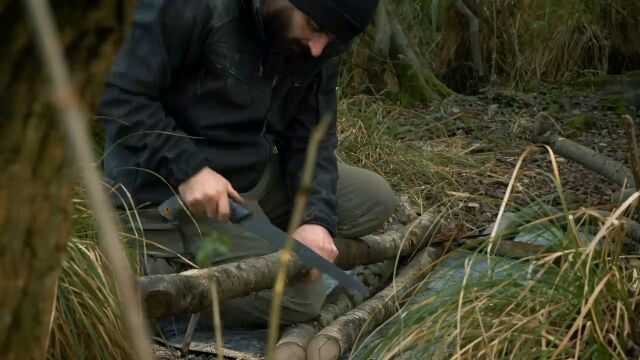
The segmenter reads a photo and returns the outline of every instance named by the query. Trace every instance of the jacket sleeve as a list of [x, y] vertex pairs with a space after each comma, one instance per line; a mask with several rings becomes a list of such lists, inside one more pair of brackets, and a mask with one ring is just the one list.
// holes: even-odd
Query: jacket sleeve
[[278, 143], [278, 149], [292, 196], [296, 193], [300, 185], [307, 147], [311, 133], [323, 116], [329, 116], [330, 122], [329, 130], [319, 147], [315, 172], [308, 204], [302, 222], [306, 224], [319, 224], [326, 228], [333, 237], [337, 233], [337, 206], [336, 195], [338, 175], [337, 160], [334, 152], [337, 146], [337, 111], [336, 90], [338, 75], [338, 58], [328, 60], [314, 81], [306, 90], [306, 94], [298, 107], [296, 114], [288, 127], [287, 136]]
[[130, 33], [117, 57], [104, 91], [98, 114], [106, 131], [108, 152], [110, 146], [123, 147], [130, 156], [134, 156], [140, 167], [153, 170], [173, 185], [179, 185], [209, 163], [204, 155], [199, 152], [191, 138], [185, 134], [171, 117], [167, 116], [160, 100], [169, 87], [176, 70], [198, 60], [208, 29], [208, 15], [210, 11], [207, 1], [140, 0], [136, 8]]

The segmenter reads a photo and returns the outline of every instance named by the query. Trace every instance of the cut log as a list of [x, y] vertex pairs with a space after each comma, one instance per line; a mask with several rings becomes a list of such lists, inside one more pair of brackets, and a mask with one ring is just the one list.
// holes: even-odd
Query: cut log
[[580, 164], [586, 168], [595, 172], [605, 177], [618, 185], [628, 187], [635, 187], [635, 182], [631, 170], [622, 164], [591, 149], [554, 133], [547, 133], [542, 136], [539, 136], [537, 140], [551, 147], [555, 153]]
[[317, 330], [309, 324], [299, 324], [287, 328], [283, 333], [281, 338], [275, 347], [273, 354], [273, 359], [278, 360], [307, 360], [307, 349], [308, 341], [316, 334]]
[[427, 247], [419, 252], [415, 259], [402, 269], [395, 281], [373, 297], [334, 321], [320, 332], [310, 341], [307, 351], [307, 359], [318, 360], [338, 359], [341, 354], [354, 346], [359, 336], [366, 335], [395, 313], [406, 300], [416, 284], [423, 278], [421, 274], [429, 268], [443, 253], [439, 250], [431, 247]]
[[[279, 253], [273, 253], [265, 256], [251, 258], [236, 262], [204, 269], [191, 270], [175, 274], [143, 276], [139, 278], [140, 295], [150, 317], [157, 318], [173, 315], [198, 312], [209, 308], [211, 303], [207, 280], [214, 278], [217, 284], [221, 301], [232, 298], [244, 296], [259, 290], [271, 288], [278, 273]], [[351, 269], [357, 266], [371, 264], [411, 254], [427, 244], [438, 228], [439, 218], [432, 214], [425, 214], [399, 231], [395, 231], [381, 235], [372, 235], [357, 239], [340, 239], [335, 242], [340, 252], [335, 264], [344, 269]], [[305, 276], [310, 269], [294, 256], [288, 265], [287, 276], [290, 282]]]
[[[276, 346], [274, 356], [275, 360], [300, 359], [306, 359], [307, 346], [310, 339], [319, 331], [328, 325], [334, 320], [348, 311], [360, 304], [366, 299], [360, 294], [354, 292], [342, 286], [336, 286], [327, 297], [319, 315], [316, 320], [308, 324], [300, 324], [289, 328], [284, 332], [282, 337]], [[394, 267], [394, 261], [389, 260], [384, 262], [357, 268], [353, 273], [369, 288], [369, 294], [374, 294], [380, 291], [384, 286], [392, 275]]]

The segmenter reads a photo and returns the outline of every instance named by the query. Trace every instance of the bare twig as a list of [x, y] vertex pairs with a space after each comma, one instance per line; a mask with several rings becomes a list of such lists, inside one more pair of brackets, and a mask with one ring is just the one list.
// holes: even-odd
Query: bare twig
[[183, 341], [182, 347], [181, 348], [180, 353], [182, 357], [186, 356], [188, 354], [194, 332], [200, 317], [201, 312], [197, 312], [192, 315], [189, 322]]
[[291, 251], [293, 244], [293, 234], [300, 225], [303, 218], [312, 184], [316, 164], [318, 148], [328, 129], [330, 122], [330, 117], [325, 115], [312, 133], [308, 144], [301, 182], [296, 196], [291, 218], [289, 224], [287, 238], [284, 248], [280, 255], [279, 261], [280, 265], [273, 292], [273, 297], [271, 303], [271, 309], [266, 356], [267, 359], [272, 359], [275, 345], [279, 337], [281, 303], [286, 281], [287, 266], [291, 258]]
[[102, 186], [98, 171], [95, 167], [95, 158], [87, 125], [88, 118], [72, 85], [60, 40], [48, 2], [44, 0], [24, 0], [31, 21], [41, 53], [43, 66], [52, 85], [52, 98], [69, 145], [81, 169], [82, 178], [87, 191], [88, 200], [97, 222], [102, 248], [114, 274], [117, 286], [125, 310], [124, 318], [131, 336], [137, 359], [151, 359], [148, 331], [138, 303], [130, 265], [118, 239], [115, 218], [110, 204]]
[[209, 280], [210, 291], [212, 296], [213, 316], [213, 320], [215, 339], [215, 345], [217, 360], [223, 360], [224, 358], [223, 342], [222, 333], [222, 325], [220, 311], [220, 303], [219, 299], [217, 285], [214, 277]]

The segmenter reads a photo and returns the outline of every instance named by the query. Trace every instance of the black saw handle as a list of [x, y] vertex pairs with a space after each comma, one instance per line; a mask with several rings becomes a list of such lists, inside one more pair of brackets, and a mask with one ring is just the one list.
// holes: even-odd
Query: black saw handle
[[[179, 212], [183, 210], [181, 203], [177, 196], [172, 196], [164, 201], [158, 208], [158, 210], [162, 216], [169, 220], [175, 220]], [[229, 198], [230, 214], [230, 221], [234, 223], [240, 222], [253, 214], [245, 206]]]

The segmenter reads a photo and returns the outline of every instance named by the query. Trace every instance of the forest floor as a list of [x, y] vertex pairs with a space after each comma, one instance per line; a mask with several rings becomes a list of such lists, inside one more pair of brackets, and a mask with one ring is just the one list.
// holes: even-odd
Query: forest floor
[[[563, 136], [628, 165], [628, 147], [620, 116], [632, 108], [640, 109], [640, 74], [628, 74], [623, 77], [593, 78], [559, 86], [537, 86], [526, 92], [495, 88], [475, 96], [455, 96], [433, 107], [408, 109], [385, 104], [367, 97], [351, 99], [342, 102], [340, 110], [340, 159], [370, 169], [387, 177], [397, 192], [407, 194], [418, 209], [441, 208], [451, 214], [441, 235], [452, 239], [481, 229], [494, 221], [515, 167], [524, 150], [533, 144], [528, 141], [539, 120], [551, 125]], [[574, 162], [556, 155], [564, 195], [570, 209], [611, 205], [611, 196], [621, 188]], [[509, 203], [524, 207], [538, 200], [553, 206], [559, 204], [558, 191], [552, 180], [552, 169], [548, 153], [542, 146], [528, 154], [515, 184]], [[177, 351], [157, 346], [154, 353], [161, 359], [177, 358]], [[212, 358], [204, 355], [195, 355], [189, 358]]]
[[[470, 231], [476, 230], [493, 222], [519, 158], [527, 147], [532, 145], [532, 135], [539, 123], [551, 124], [560, 135], [601, 153], [628, 166], [628, 145], [620, 116], [626, 113], [633, 113], [640, 108], [640, 73], [631, 73], [624, 76], [581, 80], [566, 85], [537, 87], [529, 92], [519, 92], [506, 89], [493, 89], [476, 96], [454, 96], [434, 108], [413, 110], [421, 116], [408, 116], [399, 119], [391, 133], [394, 138], [410, 147], [429, 150], [429, 143], [443, 142], [444, 147], [465, 149], [457, 152], [468, 165], [458, 168], [453, 163], [448, 170], [450, 183], [456, 185], [445, 190], [447, 195], [431, 193], [432, 197], [444, 199], [448, 207], [457, 209], [459, 230]], [[620, 186], [570, 160], [555, 155], [565, 198], [570, 209], [605, 206], [612, 203], [612, 195], [620, 190]], [[526, 157], [509, 201], [519, 207], [542, 201], [550, 206], [559, 205], [558, 191], [552, 180], [552, 167], [548, 151], [540, 146]]]

